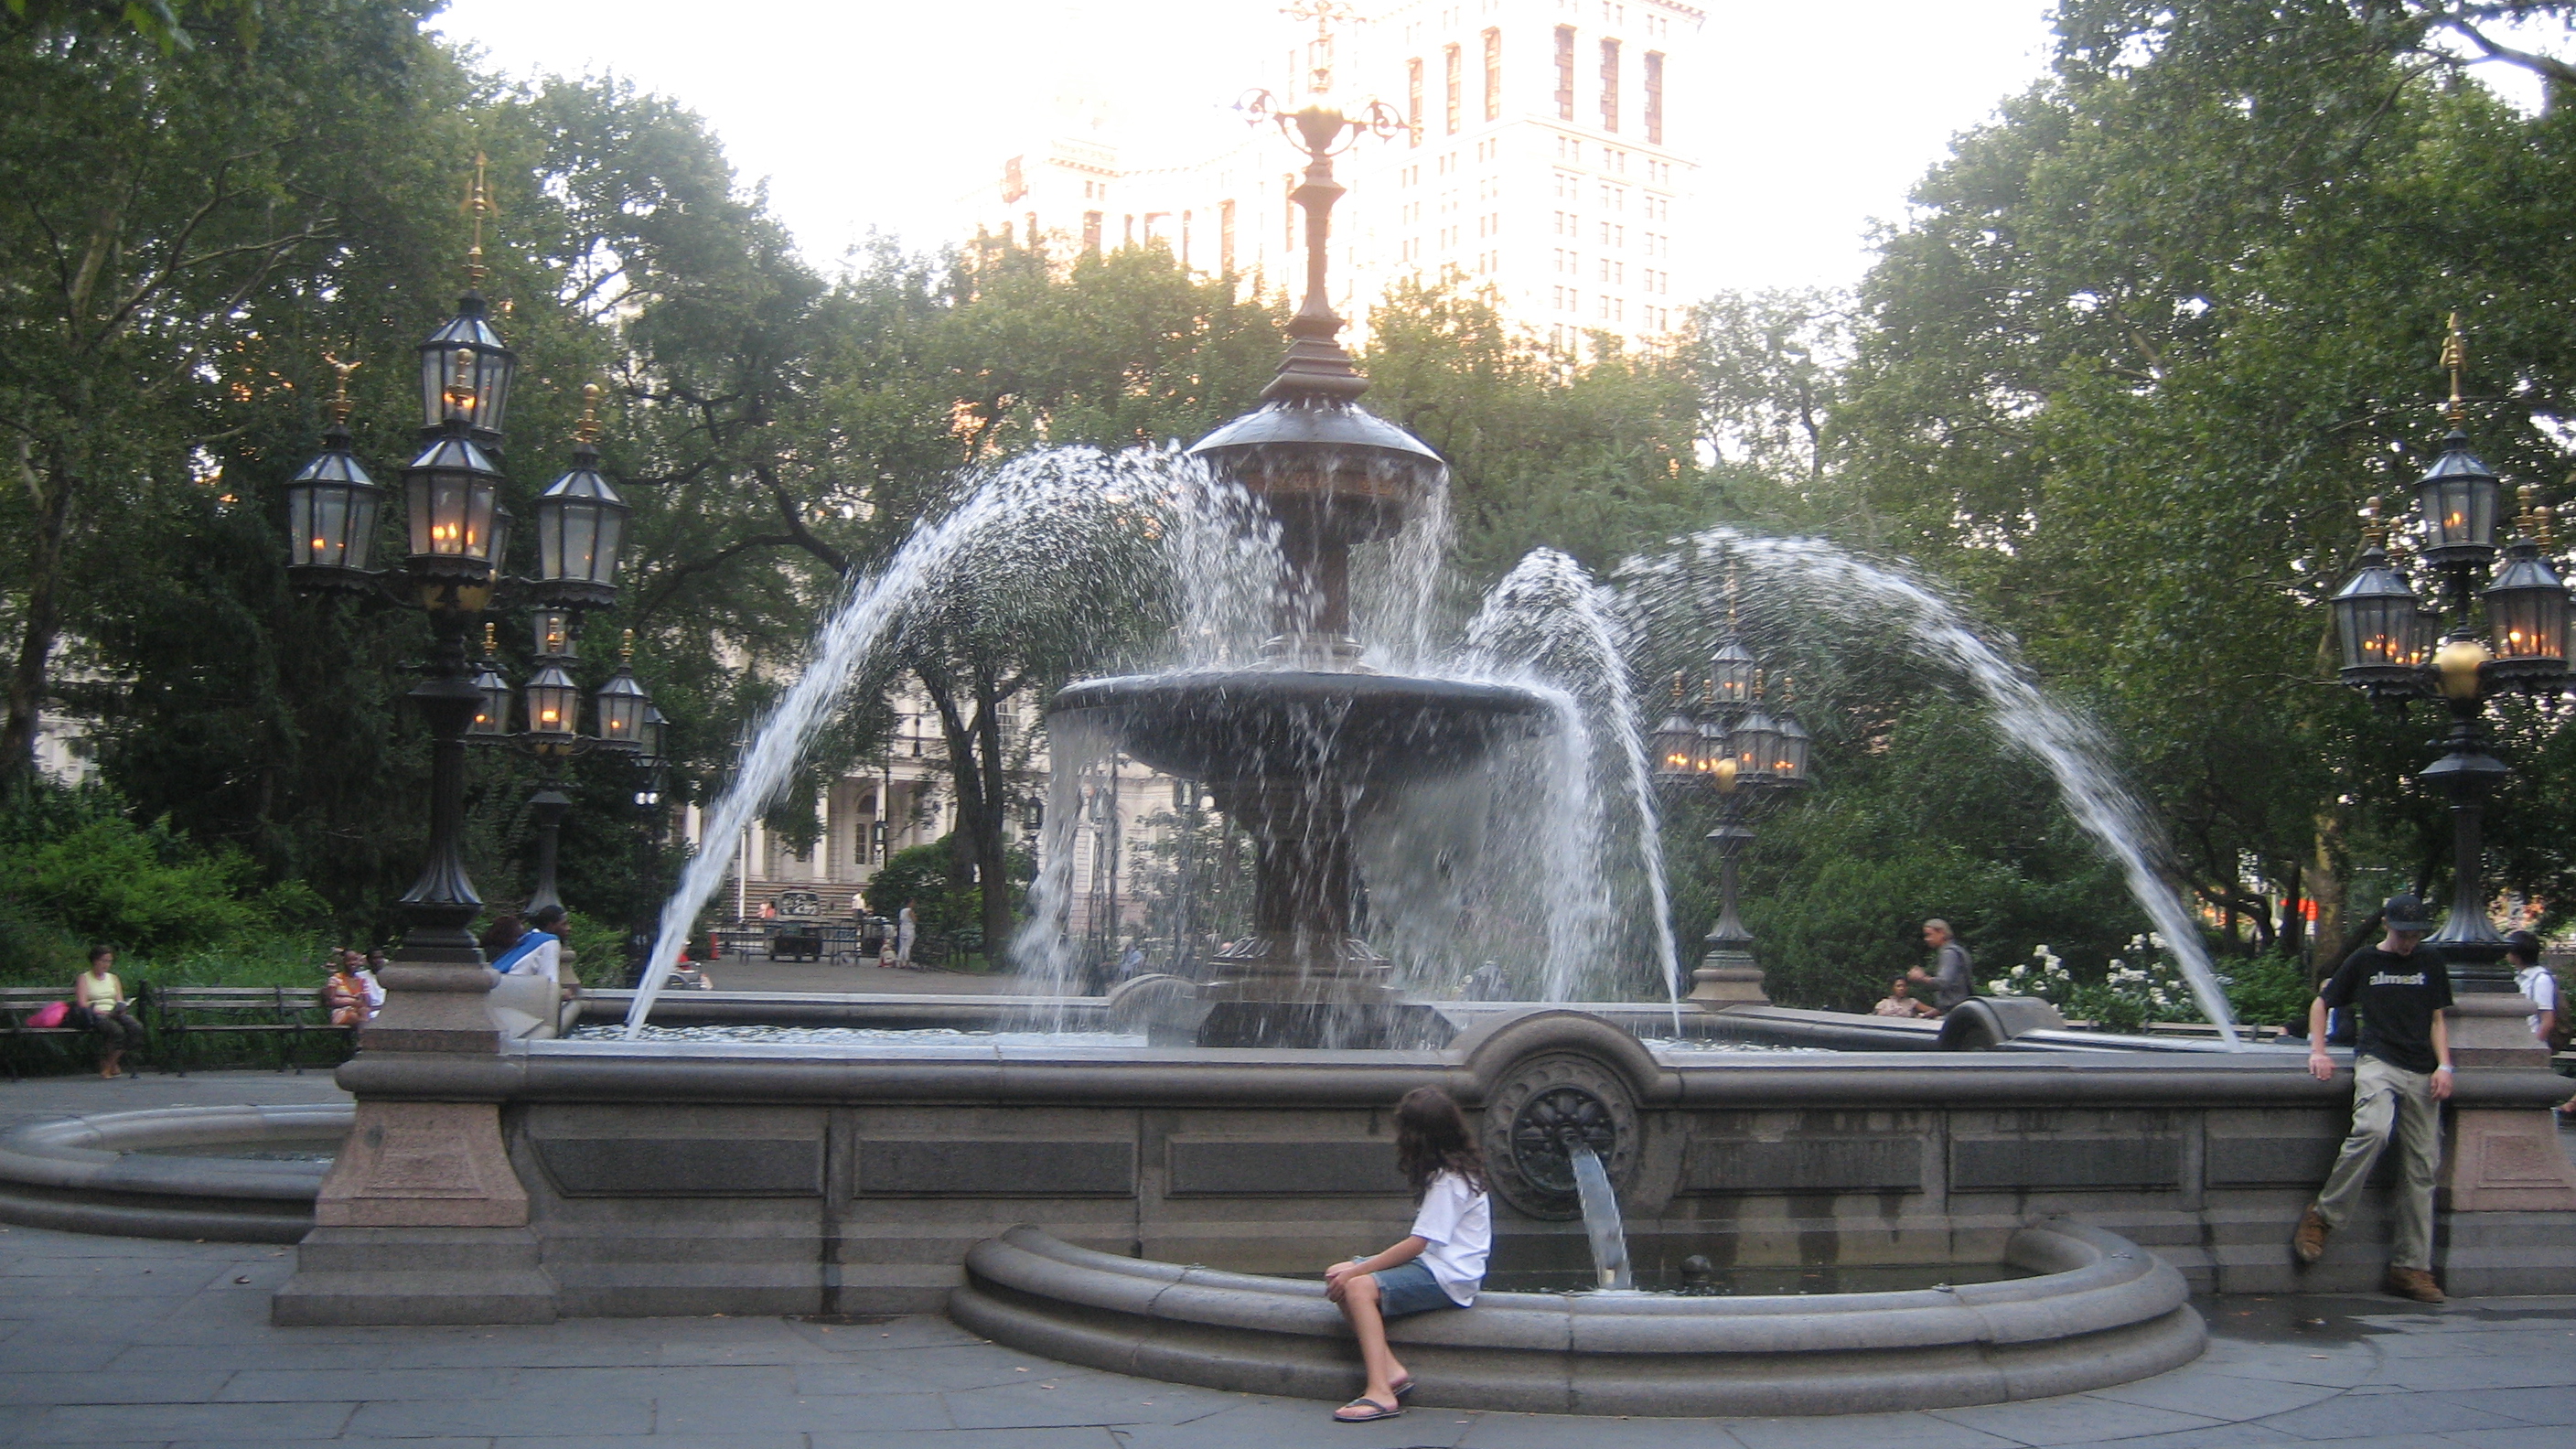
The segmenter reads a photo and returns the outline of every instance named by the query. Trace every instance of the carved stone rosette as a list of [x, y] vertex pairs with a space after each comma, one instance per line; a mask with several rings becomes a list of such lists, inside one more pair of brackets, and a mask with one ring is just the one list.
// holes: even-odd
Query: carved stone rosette
[[1578, 1141], [1596, 1152], [1614, 1185], [1623, 1188], [1634, 1178], [1640, 1142], [1637, 1108], [1628, 1085], [1616, 1072], [1582, 1055], [1547, 1053], [1515, 1064], [1486, 1097], [1480, 1139], [1494, 1191], [1515, 1209], [1532, 1218], [1562, 1221], [1582, 1216], [1572, 1166], [1572, 1148]]

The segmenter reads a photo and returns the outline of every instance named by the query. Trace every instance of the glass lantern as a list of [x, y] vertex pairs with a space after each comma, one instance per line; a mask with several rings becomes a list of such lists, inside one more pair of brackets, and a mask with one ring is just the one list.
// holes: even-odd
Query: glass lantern
[[2544, 683], [2566, 676], [2570, 602], [2566, 586], [2531, 540], [2513, 544], [2506, 565], [2483, 593], [2492, 633], [2493, 660], [2484, 669], [2490, 677], [2510, 683]]
[[542, 660], [557, 660], [573, 657], [572, 628], [572, 613], [561, 609], [540, 609], [533, 611], [531, 618], [531, 644], [533, 655]]
[[1739, 781], [1747, 783], [1769, 783], [1776, 779], [1780, 751], [1781, 727], [1771, 715], [1758, 704], [1730, 730], [1730, 745], [1736, 762]]
[[645, 706], [643, 718], [637, 728], [639, 762], [649, 768], [658, 768], [666, 764], [667, 718], [648, 700]]
[[1773, 755], [1775, 763], [1774, 782], [1784, 786], [1804, 786], [1808, 781], [1808, 762], [1811, 739], [1807, 731], [1792, 717], [1784, 713], [1777, 717], [1778, 733]]
[[616, 575], [630, 508], [596, 467], [599, 453], [586, 441], [576, 449], [575, 467], [553, 483], [537, 501], [538, 579], [545, 595], [569, 603], [607, 604], [614, 601]]
[[2420, 603], [2402, 574], [2390, 566], [2385, 551], [2374, 543], [2363, 555], [2360, 568], [2330, 601], [2341, 648], [2340, 676], [2347, 685], [2383, 689], [2413, 686], [2432, 643], [2421, 621]]
[[2446, 438], [2444, 451], [2418, 482], [2418, 505], [2424, 528], [2423, 560], [2437, 566], [2486, 564], [2495, 559], [2499, 485], [2496, 475], [2470, 451], [2465, 433], [2455, 430]]
[[503, 428], [516, 357], [488, 323], [485, 301], [471, 292], [460, 301], [459, 311], [418, 347], [423, 427], [435, 429], [454, 419], [487, 443], [496, 443]]
[[452, 430], [434, 439], [405, 471], [411, 552], [417, 569], [426, 563], [435, 572], [482, 577], [493, 564], [499, 477], [488, 456], [470, 439]]
[[355, 574], [367, 571], [384, 493], [349, 451], [350, 434], [336, 425], [325, 434], [325, 447], [292, 478], [285, 489], [290, 547], [289, 569]]
[[1758, 666], [1754, 658], [1737, 639], [1731, 638], [1711, 656], [1710, 691], [1712, 704], [1719, 709], [1738, 709], [1752, 703]]
[[531, 680], [525, 690], [528, 733], [542, 741], [567, 741], [577, 733], [581, 690], [558, 664], [548, 663]]
[[601, 743], [606, 747], [632, 751], [641, 751], [644, 723], [651, 706], [650, 699], [627, 666], [622, 664], [596, 694], [597, 726]]
[[1718, 781], [1722, 788], [1732, 782], [1731, 756], [1727, 730], [1722, 722], [1711, 720], [1700, 724], [1700, 745], [1696, 768], [1704, 776], [1717, 777], [1723, 774], [1724, 778]]
[[506, 678], [487, 660], [480, 668], [472, 681], [481, 698], [468, 732], [472, 736], [501, 737], [508, 734], [512, 691]]
[[1695, 778], [1700, 770], [1702, 736], [1700, 727], [1685, 715], [1676, 712], [1666, 716], [1649, 738], [1649, 747], [1653, 755], [1655, 776], [1661, 783], [1676, 783]]

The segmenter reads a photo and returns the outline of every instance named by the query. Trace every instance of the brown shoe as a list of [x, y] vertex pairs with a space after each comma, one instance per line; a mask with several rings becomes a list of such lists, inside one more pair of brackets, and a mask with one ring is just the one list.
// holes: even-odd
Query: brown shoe
[[2447, 1296], [2428, 1270], [2392, 1266], [2388, 1269], [2384, 1286], [2388, 1293], [2425, 1303], [2444, 1303]]
[[2295, 1257], [2303, 1264], [2313, 1264], [2321, 1258], [2327, 1238], [2333, 1229], [2317, 1208], [2311, 1206], [2303, 1215], [2294, 1234], [2292, 1246]]

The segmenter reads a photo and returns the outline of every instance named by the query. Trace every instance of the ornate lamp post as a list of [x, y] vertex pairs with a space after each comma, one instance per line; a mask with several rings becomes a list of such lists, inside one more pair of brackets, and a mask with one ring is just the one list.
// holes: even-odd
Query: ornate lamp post
[[[2369, 501], [2361, 566], [2331, 600], [2343, 682], [2383, 701], [2438, 698], [2450, 718], [2435, 762], [2416, 777], [2449, 797], [2454, 839], [2453, 885], [2446, 919], [2429, 940], [2451, 967], [2455, 995], [2447, 1029], [2452, 1060], [2464, 1068], [2519, 1068], [2543, 1086], [2535, 1101], [2555, 1100], [2544, 1073], [2549, 1053], [2526, 1026], [2527, 1003], [2502, 961], [2506, 947], [2488, 918], [2481, 833], [2484, 801], [2509, 768], [2493, 754], [2485, 718], [2488, 701], [2503, 694], [2556, 695], [2569, 683], [2569, 597], [2552, 555], [2551, 516], [2529, 484], [2520, 489], [2519, 537], [2498, 557], [2499, 479], [2470, 450], [2462, 390], [2466, 345], [2454, 313], [2441, 356], [2452, 382], [2443, 451], [2418, 482], [2416, 532], [2420, 570], [2430, 574], [2429, 607], [2419, 602], [2406, 564], [2393, 555], [2377, 498]], [[2455, 1103], [2443, 1167], [2448, 1213], [2576, 1209], [2576, 1171], [2567, 1164], [2549, 1113]]]
[[[375, 531], [386, 498], [349, 450], [347, 380], [355, 365], [331, 360], [341, 376], [323, 449], [285, 487], [290, 579], [301, 590], [339, 592], [423, 608], [434, 639], [425, 679], [410, 692], [433, 733], [429, 859], [400, 904], [407, 931], [386, 975], [388, 1007], [365, 1031], [369, 1048], [489, 1052], [498, 1045], [481, 1000], [493, 978], [468, 928], [482, 905], [461, 862], [465, 744], [506, 731], [508, 686], [488, 664], [479, 671], [467, 658], [472, 627], [493, 604], [522, 598], [546, 607], [569, 655], [570, 611], [610, 604], [626, 508], [595, 470], [596, 415], [586, 419], [575, 467], [539, 500], [540, 570], [533, 580], [505, 575], [510, 518], [501, 501], [503, 429], [517, 359], [492, 327], [478, 286], [484, 275], [481, 229], [490, 208], [480, 160], [466, 206], [475, 219], [466, 290], [454, 315], [418, 347], [421, 449], [401, 474], [408, 557], [394, 567], [371, 569]], [[571, 737], [574, 717], [554, 679], [542, 673], [531, 685], [531, 734]]]
[[2516, 539], [2498, 564], [2499, 479], [2470, 449], [2461, 385], [2466, 349], [2455, 313], [2443, 350], [2443, 365], [2451, 372], [2450, 429], [2442, 452], [2418, 483], [2416, 531], [2420, 567], [2432, 575], [2429, 601], [2423, 601], [2386, 544], [2390, 530], [2374, 497], [2366, 510], [2365, 547], [2358, 569], [2332, 600], [2343, 682], [2383, 701], [2438, 698], [2450, 717], [2438, 760], [2416, 777], [2448, 796], [2454, 829], [2454, 879], [2448, 915], [2430, 940], [2451, 964], [2458, 990], [2485, 996], [2515, 992], [2512, 974], [2502, 967], [2505, 945], [2487, 916], [2482, 854], [2484, 800], [2508, 770], [2493, 753], [2485, 717], [2487, 701], [2505, 693], [2554, 694], [2568, 681], [2568, 591], [2546, 554], [2551, 547], [2549, 511], [2537, 505], [2537, 488], [2524, 486]]
[[1767, 708], [1761, 668], [1737, 636], [1730, 585], [1728, 635], [1713, 657], [1696, 719], [1688, 706], [1687, 675], [1675, 676], [1672, 709], [1650, 738], [1658, 783], [1675, 796], [1705, 790], [1716, 797], [1720, 820], [1705, 838], [1720, 854], [1719, 916], [1706, 937], [1707, 952], [1694, 972], [1690, 998], [1712, 1010], [1768, 1004], [1750, 932], [1739, 915], [1739, 854], [1755, 838], [1751, 822], [1766, 805], [1809, 784], [1809, 735], [1787, 713]]
[[537, 841], [536, 878], [525, 907], [529, 911], [563, 904], [557, 892], [560, 826], [571, 804], [563, 769], [571, 758], [601, 749], [627, 754], [647, 775], [648, 793], [657, 803], [666, 762], [660, 755], [661, 717], [632, 671], [633, 630], [624, 632], [618, 668], [593, 696], [597, 734], [580, 732], [581, 689], [567, 670], [576, 661], [569, 610], [537, 610], [532, 633], [538, 668], [524, 688], [524, 729], [510, 731], [511, 688], [495, 664], [496, 629], [486, 623], [485, 660], [474, 681], [482, 702], [468, 736], [475, 744], [508, 745], [538, 758], [544, 773], [529, 803]]

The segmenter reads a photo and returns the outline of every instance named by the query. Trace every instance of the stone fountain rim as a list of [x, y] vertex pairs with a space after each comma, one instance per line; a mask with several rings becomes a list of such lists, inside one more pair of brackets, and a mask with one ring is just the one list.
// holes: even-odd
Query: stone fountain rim
[[[1671, 1415], [1816, 1414], [1959, 1406], [2083, 1391], [2146, 1377], [2196, 1359], [2208, 1338], [2180, 1273], [2151, 1253], [2106, 1231], [2061, 1220], [2026, 1225], [2007, 1242], [2006, 1260], [2046, 1270], [2034, 1278], [1881, 1294], [1722, 1296], [1486, 1293], [1471, 1310], [1399, 1320], [1389, 1330], [1423, 1383], [1423, 1405], [1563, 1413]], [[1022, 1225], [969, 1251], [966, 1283], [950, 1295], [949, 1316], [981, 1336], [1064, 1361], [1210, 1387], [1338, 1399], [1356, 1387], [1356, 1354], [1320, 1283], [1230, 1273], [1095, 1252]]]

